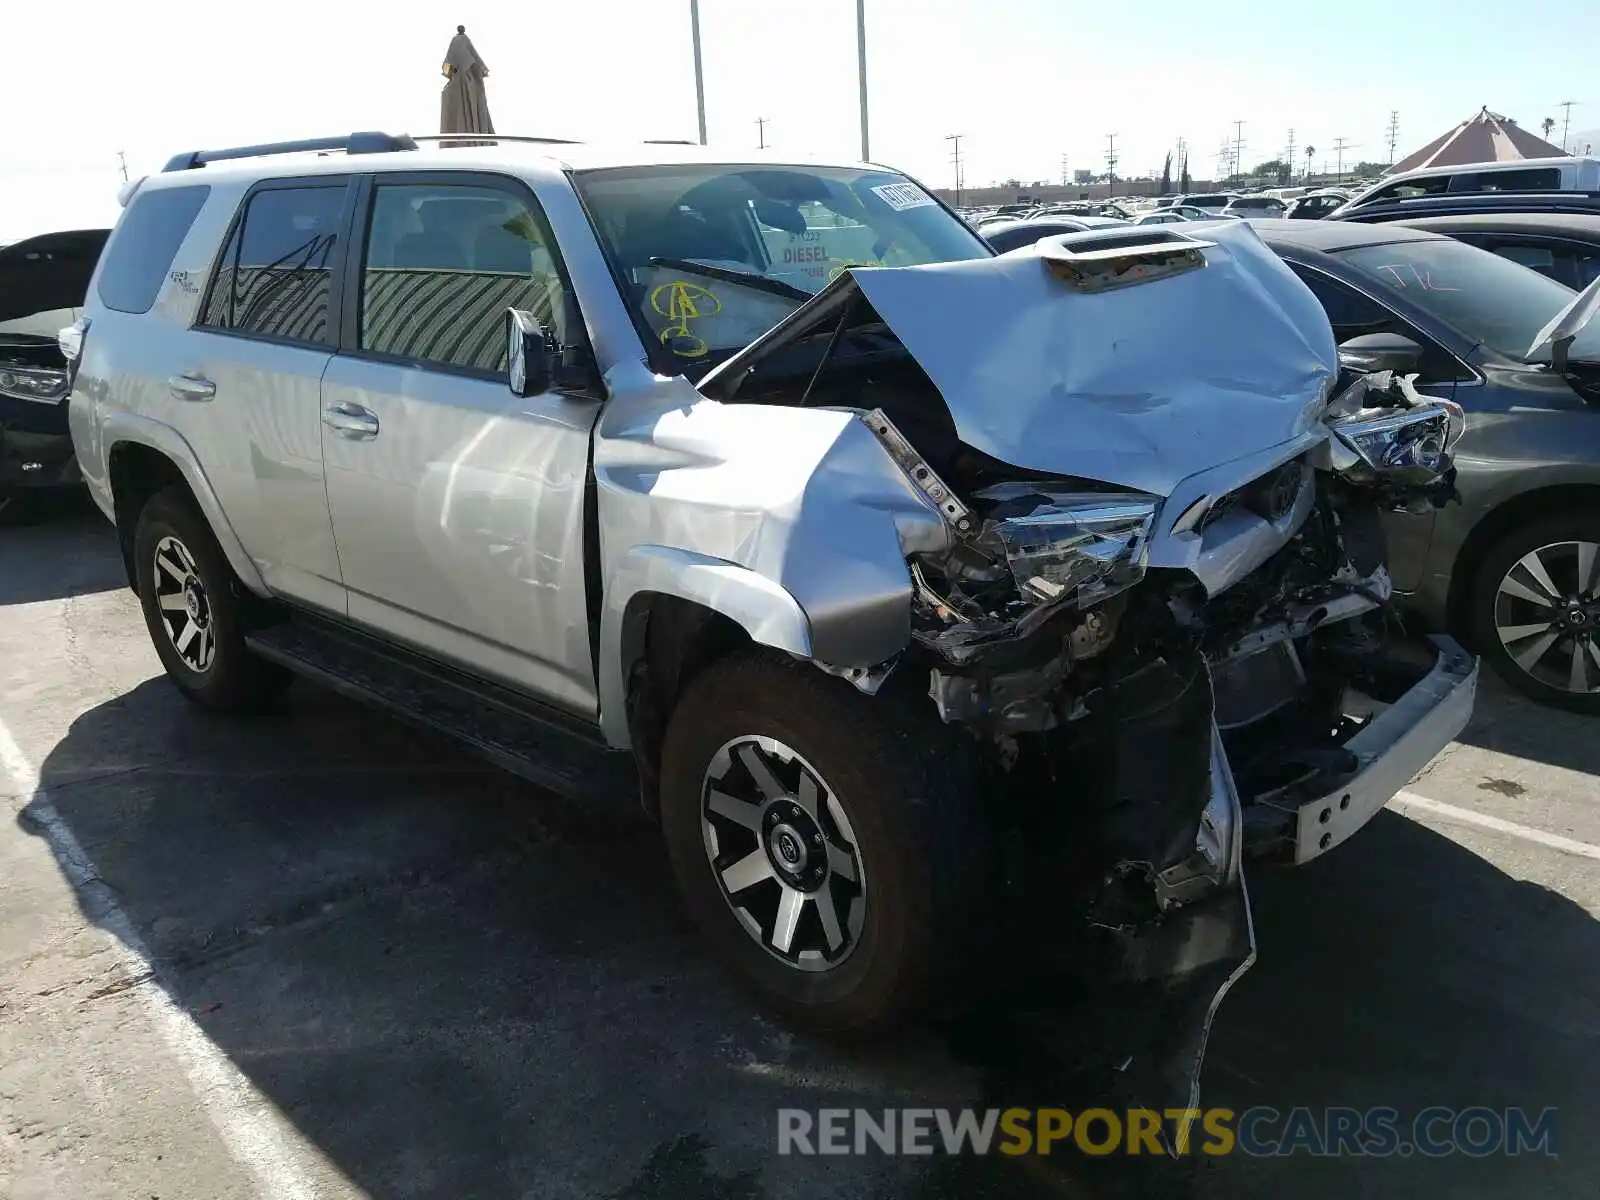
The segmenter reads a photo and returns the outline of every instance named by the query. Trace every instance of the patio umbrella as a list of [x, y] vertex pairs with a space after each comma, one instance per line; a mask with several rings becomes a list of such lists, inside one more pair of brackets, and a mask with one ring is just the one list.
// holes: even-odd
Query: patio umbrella
[[441, 134], [467, 133], [492, 134], [494, 129], [488, 108], [484, 81], [489, 72], [462, 26], [458, 24], [456, 36], [451, 40], [442, 68], [447, 81], [441, 96]]

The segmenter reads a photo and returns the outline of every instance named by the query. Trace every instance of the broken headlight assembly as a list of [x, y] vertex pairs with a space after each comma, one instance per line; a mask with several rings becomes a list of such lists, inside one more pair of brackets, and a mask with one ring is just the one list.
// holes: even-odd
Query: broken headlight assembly
[[1325, 467], [1356, 485], [1377, 487], [1397, 502], [1433, 503], [1441, 490], [1452, 495], [1454, 470], [1450, 453], [1466, 429], [1463, 409], [1450, 401], [1420, 395], [1415, 389], [1411, 377], [1394, 376], [1389, 372], [1378, 372], [1358, 380], [1335, 403], [1326, 423], [1332, 435], [1327, 444]]
[[976, 493], [976, 498], [995, 503], [984, 531], [985, 539], [1001, 548], [1019, 594], [1028, 602], [1049, 604], [1069, 598], [1082, 607], [1098, 603], [1129, 589], [1144, 577], [1148, 558], [1148, 541], [1158, 502], [1140, 493], [1051, 492], [1025, 482], [996, 485]]
[[68, 388], [68, 374], [63, 370], [6, 365], [0, 365], [0, 395], [12, 398], [50, 404], [56, 403], [66, 395]]

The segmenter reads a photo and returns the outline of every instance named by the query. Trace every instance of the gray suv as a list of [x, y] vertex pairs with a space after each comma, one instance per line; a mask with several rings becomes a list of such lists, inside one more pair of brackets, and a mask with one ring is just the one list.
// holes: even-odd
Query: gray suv
[[600, 148], [503, 138], [461, 147], [366, 133], [348, 138], [182, 155], [134, 191], [72, 331], [71, 429], [91, 493], [115, 527], [155, 645], [175, 686], [206, 707], [245, 709], [301, 673], [440, 729], [552, 790], [599, 800], [635, 794], [660, 827], [688, 909], [723, 956], [773, 1005], [824, 1030], [879, 1030], [923, 1000], [959, 996], [1023, 911], [1130, 1035], [1132, 995], [1158, 1004], [1140, 1049], [1193, 1069], [1217, 996], [1254, 957], [1241, 860], [1312, 860], [1359, 830], [1468, 720], [1478, 667], [1449, 640], [1398, 644], [1376, 522], [1383, 509], [1443, 502], [1459, 412], [1379, 375], [1339, 393], [1334, 337], [1313, 297], [1243, 223], [1204, 241], [1130, 229], [1127, 244], [1082, 255], [1053, 243], [1001, 258], [919, 184], [881, 166], [730, 161], [698, 147]]

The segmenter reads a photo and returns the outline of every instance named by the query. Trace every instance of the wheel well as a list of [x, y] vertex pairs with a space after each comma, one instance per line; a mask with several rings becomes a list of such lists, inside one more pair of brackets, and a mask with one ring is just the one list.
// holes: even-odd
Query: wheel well
[[1600, 485], [1573, 484], [1550, 487], [1518, 495], [1492, 511], [1475, 525], [1464, 542], [1456, 558], [1457, 568], [1452, 571], [1448, 607], [1450, 627], [1453, 632], [1467, 633], [1468, 608], [1477, 572], [1489, 547], [1516, 526], [1556, 512], [1569, 511], [1585, 507], [1600, 508]]
[[712, 663], [752, 641], [744, 628], [731, 618], [694, 601], [665, 593], [643, 592], [631, 598], [623, 617], [620, 651], [625, 670], [626, 710], [644, 805], [653, 819], [656, 814], [661, 744], [670, 718], [686, 687]]
[[137, 589], [133, 552], [134, 534], [139, 516], [149, 499], [169, 487], [179, 486], [192, 496], [192, 492], [181, 471], [174, 462], [160, 451], [138, 443], [124, 442], [113, 447], [109, 456], [109, 474], [120, 546], [130, 587]]

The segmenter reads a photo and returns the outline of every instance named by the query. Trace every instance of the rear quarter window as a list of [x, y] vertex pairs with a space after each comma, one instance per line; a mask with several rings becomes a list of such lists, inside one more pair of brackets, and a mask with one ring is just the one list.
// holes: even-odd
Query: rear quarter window
[[177, 251], [210, 193], [209, 185], [196, 185], [141, 191], [135, 195], [112, 236], [101, 265], [97, 289], [99, 300], [112, 310], [133, 314], [146, 314], [153, 305]]

